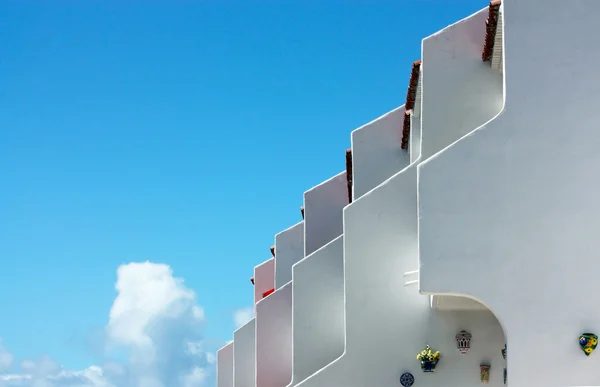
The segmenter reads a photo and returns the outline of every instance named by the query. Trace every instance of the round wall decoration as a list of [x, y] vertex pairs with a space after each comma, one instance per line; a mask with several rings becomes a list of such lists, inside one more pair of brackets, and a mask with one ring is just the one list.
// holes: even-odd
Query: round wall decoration
[[409, 387], [413, 385], [414, 383], [414, 377], [411, 373], [405, 372], [407, 373], [403, 373], [400, 377], [400, 381], [401, 385], [405, 387]]

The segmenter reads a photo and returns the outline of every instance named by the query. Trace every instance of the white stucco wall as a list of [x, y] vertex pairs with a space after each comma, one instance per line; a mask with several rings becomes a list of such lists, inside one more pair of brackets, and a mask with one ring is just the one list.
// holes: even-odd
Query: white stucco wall
[[234, 387], [256, 387], [255, 368], [255, 320], [254, 318], [234, 332]]
[[340, 236], [298, 263], [293, 268], [293, 380], [291, 385], [295, 385], [342, 355], [344, 348], [345, 331], [344, 320], [344, 282], [343, 259], [343, 236]]
[[[419, 295], [416, 287], [404, 287], [404, 273], [418, 269], [417, 204], [417, 165], [423, 158], [425, 151], [431, 152], [443, 148], [489, 119], [501, 109], [502, 94], [502, 75], [485, 73], [481, 60], [481, 50], [485, 33], [485, 13], [480, 12], [423, 41], [423, 103], [421, 107], [422, 127], [416, 118], [411, 145], [414, 163], [346, 208], [344, 212], [344, 240], [346, 295], [346, 350], [343, 356], [306, 380], [302, 385], [319, 385], [338, 386], [363, 385], [396, 386], [401, 372], [410, 371], [419, 378], [419, 385], [451, 384], [464, 386], [479, 385], [479, 366], [481, 362], [492, 362], [492, 384], [503, 385], [501, 351], [505, 342], [502, 329], [492, 313], [488, 311], [472, 312], [441, 312], [431, 309], [429, 297]], [[439, 372], [434, 375], [422, 375], [414, 355], [427, 343], [446, 353], [445, 359], [448, 369], [441, 364]], [[470, 329], [481, 345], [465, 357], [456, 352], [454, 337], [462, 329]], [[362, 175], [373, 171], [354, 168], [355, 194]], [[482, 111], [470, 111], [485, 101], [497, 104]], [[467, 55], [463, 59], [451, 53]], [[353, 154], [361, 154], [353, 149]]]
[[301, 222], [281, 232], [275, 236], [275, 288], [278, 289], [287, 283], [292, 280], [292, 266], [304, 257], [304, 224]]
[[421, 139], [422, 137], [421, 160], [424, 160], [491, 119], [503, 108], [503, 91], [502, 74], [497, 71], [490, 71], [490, 64], [482, 62], [481, 57], [485, 34], [485, 22], [488, 12], [486, 8], [458, 22], [423, 40], [422, 47], [423, 62], [421, 68], [423, 72], [422, 82]]
[[217, 387], [233, 387], [233, 377], [234, 369], [233, 371], [234, 361], [234, 343], [232, 342], [223, 347], [217, 351]]
[[[503, 104], [503, 77], [501, 72], [491, 70], [489, 63], [482, 62], [481, 56], [485, 34], [485, 23], [489, 10], [486, 8], [424, 39], [422, 43], [423, 62], [421, 67], [422, 75], [421, 121], [422, 127], [421, 158], [417, 160], [417, 165], [433, 154], [446, 147], [491, 119], [501, 111]], [[460, 299], [452, 298], [444, 303], [450, 306], [455, 301], [458, 307], [463, 303]], [[413, 124], [418, 125], [417, 119], [413, 118]]]
[[348, 203], [348, 192], [346, 176], [346, 172], [344, 171], [304, 193], [304, 214], [305, 256], [309, 255], [342, 234], [342, 213], [343, 209]]
[[256, 303], [263, 299], [263, 293], [268, 291], [274, 288], [275, 282], [275, 260], [276, 259], [272, 258], [268, 260], [255, 267], [254, 272], [254, 277], [255, 281], [254, 286], [254, 291], [255, 303]]
[[[481, 62], [481, 50], [485, 33], [485, 12], [481, 12], [423, 41], [423, 79], [422, 132], [418, 120], [413, 126], [410, 153], [414, 163], [402, 172], [394, 174], [408, 163], [408, 153], [399, 148], [404, 107], [399, 108], [353, 132], [353, 173], [355, 201], [348, 207], [346, 179], [344, 172], [305, 193], [304, 253], [309, 257], [293, 266], [293, 385], [321, 387], [398, 386], [400, 374], [409, 370], [416, 376], [418, 386], [458, 385], [467, 387], [479, 384], [479, 364], [492, 362], [491, 384], [501, 387], [504, 362], [500, 352], [505, 342], [502, 329], [491, 311], [439, 311], [431, 308], [429, 296], [419, 295], [417, 286], [406, 286], [403, 273], [419, 269], [417, 201], [417, 166], [422, 138], [424, 158], [438, 151], [491, 118], [502, 108], [502, 76]], [[423, 374], [414, 355], [427, 344], [442, 352], [442, 360], [435, 374]], [[287, 358], [277, 356], [276, 364], [261, 363], [261, 382], [280, 384], [286, 380]], [[474, 335], [471, 352], [467, 355], [458, 354], [454, 337], [463, 328]], [[264, 331], [257, 339], [260, 347], [282, 350], [273, 336]], [[345, 304], [346, 321], [346, 347], [336, 325], [344, 322], [334, 310]], [[345, 253], [346, 296], [338, 291], [344, 284], [339, 275], [345, 267], [334, 263]], [[448, 188], [436, 186], [437, 196]], [[446, 275], [458, 269], [445, 266]], [[320, 321], [328, 313], [335, 317]], [[269, 378], [268, 372], [277, 373], [275, 378]], [[323, 294], [342, 294], [328, 298]], [[262, 337], [272, 340], [267, 346]], [[257, 304], [267, 303], [273, 295]], [[435, 279], [441, 271], [429, 275]], [[345, 236], [340, 237], [343, 224]], [[383, 185], [376, 186], [392, 175]], [[511, 382], [514, 371], [510, 368]]]
[[256, 304], [256, 387], [286, 387], [292, 379], [292, 283], [290, 282]]
[[[399, 376], [404, 372], [412, 372], [419, 386], [436, 387], [440, 385], [480, 386], [479, 368], [480, 362], [492, 362], [491, 386], [503, 387], [501, 350], [505, 343], [502, 329], [491, 312], [439, 312], [431, 309], [429, 297], [420, 295], [416, 286], [405, 286], [405, 274], [418, 268], [417, 239], [416, 167], [409, 167], [344, 209], [344, 226], [346, 333], [346, 350], [343, 356], [304, 381], [300, 386], [346, 387], [351, 386], [399, 386]], [[435, 374], [423, 374], [415, 356], [427, 344], [442, 352], [443, 358]], [[470, 330], [474, 337], [471, 353], [462, 356], [456, 349], [455, 335], [462, 329]]]
[[[410, 144], [409, 155], [410, 159], [410, 163], [414, 163], [421, 159], [421, 117], [411, 116], [411, 123]], [[418, 101], [419, 103], [422, 101]]]
[[358, 199], [366, 193], [377, 186], [408, 165], [409, 160], [407, 152], [400, 147], [402, 138], [402, 127], [405, 110], [402, 106], [351, 132], [353, 171], [353, 179], [354, 199]]
[[539, 385], [544, 387], [600, 385], [600, 357], [596, 352], [587, 358], [578, 347], [578, 336], [585, 332], [600, 332], [600, 310], [593, 306], [600, 287], [594, 275], [600, 249], [600, 219], [597, 215], [599, 188], [596, 176], [600, 168], [599, 144], [600, 98], [597, 65], [600, 61], [596, 28], [600, 10], [595, 0], [562, 1], [504, 0], [505, 106], [500, 116], [421, 165], [419, 169], [421, 292], [464, 294], [479, 298], [494, 311], [505, 328], [508, 342], [508, 373], [510, 387]]

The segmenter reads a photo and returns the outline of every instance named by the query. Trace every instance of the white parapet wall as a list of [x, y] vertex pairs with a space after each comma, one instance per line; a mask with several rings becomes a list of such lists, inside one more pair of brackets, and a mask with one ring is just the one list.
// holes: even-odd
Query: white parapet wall
[[408, 165], [409, 160], [408, 153], [400, 148], [402, 133], [401, 129], [405, 111], [403, 106], [394, 110], [355, 130], [351, 133], [353, 174], [354, 196], [355, 200], [374, 188]]
[[264, 298], [264, 294], [268, 292], [273, 290], [275, 285], [275, 257], [268, 260], [255, 267], [254, 272], [254, 294], [255, 304]]
[[292, 266], [304, 258], [304, 222], [301, 222], [279, 233], [275, 237], [275, 290], [280, 288], [292, 280]]
[[285, 387], [292, 381], [292, 282], [288, 283], [257, 303], [256, 310], [256, 385], [260, 387]]
[[508, 351], [508, 379], [510, 387], [600, 385], [599, 358], [596, 353], [588, 357], [578, 347], [579, 334], [600, 332], [600, 310], [592, 306], [600, 285], [592, 273], [598, 262], [600, 222], [598, 217], [600, 186], [596, 177], [600, 167], [599, 145], [600, 93], [597, 66], [600, 62], [597, 28], [600, 8], [594, 0], [563, 1], [503, 0], [505, 105], [499, 116], [425, 162], [419, 170], [421, 292], [435, 294], [465, 294], [480, 300], [496, 313], [506, 332]]
[[256, 367], [255, 354], [256, 354], [255, 337], [255, 320], [254, 318], [234, 332], [234, 378], [233, 383], [234, 387], [256, 387], [256, 375], [255, 371]]
[[499, 113], [503, 105], [503, 80], [502, 73], [490, 69], [489, 63], [482, 62], [481, 56], [486, 33], [486, 20], [488, 13], [487, 7], [467, 18], [462, 20], [423, 40], [422, 88], [421, 137], [421, 161], [426, 159], [486, 122]]
[[217, 387], [233, 387], [234, 361], [234, 343], [232, 342], [223, 347], [217, 351]]
[[309, 190], [304, 193], [304, 218], [305, 256], [309, 255], [342, 234], [342, 212], [344, 207], [349, 203], [346, 172], [342, 172], [317, 186]]
[[290, 386], [296, 385], [343, 354], [344, 348], [345, 334], [343, 250], [343, 236], [340, 236], [298, 263], [293, 268], [293, 351], [294, 355], [293, 380]]

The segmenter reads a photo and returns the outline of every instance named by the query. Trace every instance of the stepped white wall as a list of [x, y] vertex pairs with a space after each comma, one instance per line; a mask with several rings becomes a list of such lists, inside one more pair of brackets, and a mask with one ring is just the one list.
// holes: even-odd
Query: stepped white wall
[[[489, 12], [486, 8], [462, 20], [423, 40], [423, 60], [422, 69], [424, 73], [422, 89], [422, 131], [421, 162], [496, 116], [501, 111], [503, 104], [503, 77], [501, 72], [491, 70], [489, 63], [482, 62], [481, 56], [485, 34], [485, 22]], [[464, 301], [460, 299], [450, 299], [443, 303], [447, 305], [454, 303], [460, 308]], [[437, 191], [439, 195], [446, 191]]]
[[[437, 312], [430, 308], [429, 298], [419, 294], [416, 286], [404, 286], [403, 273], [414, 270], [417, 265], [416, 169], [411, 167], [356, 201], [345, 209], [345, 232], [344, 236], [346, 297], [346, 350], [343, 356], [303, 382], [299, 386], [398, 386], [401, 373], [408, 371], [414, 374], [420, 385], [435, 386], [442, 384], [469, 386], [479, 386], [479, 364], [483, 361], [491, 361], [494, 368], [490, 385], [503, 386], [501, 350], [505, 344], [501, 327], [490, 312]], [[444, 357], [435, 374], [423, 374], [415, 356], [427, 343], [441, 351]], [[469, 329], [475, 337], [471, 354], [464, 356], [457, 352], [454, 337], [462, 329]]]
[[262, 294], [274, 288], [275, 282], [275, 260], [276, 259], [272, 258], [268, 260], [255, 267], [254, 272], [254, 292], [255, 304], [264, 298]]
[[342, 213], [343, 209], [348, 203], [348, 196], [346, 172], [344, 171], [304, 193], [304, 214], [305, 256], [309, 255], [342, 234]]
[[[480, 384], [479, 365], [483, 362], [492, 362], [492, 374], [490, 384], [503, 385], [503, 362], [500, 352], [505, 342], [502, 328], [491, 312], [441, 312], [431, 309], [429, 297], [420, 296], [416, 287], [405, 287], [403, 274], [418, 269], [417, 204], [417, 161], [413, 164], [344, 209], [344, 241], [346, 296], [346, 351], [343, 356], [306, 380], [301, 386], [362, 386], [366, 385], [397, 386], [399, 375], [410, 370], [418, 379], [419, 385], [432, 386], [442, 384], [467, 386]], [[462, 101], [461, 96], [479, 89], [491, 79], [497, 81], [498, 75], [483, 75], [466, 80], [470, 87], [460, 87], [465, 78], [452, 68], [461, 64], [460, 56], [435, 55], [435, 51], [448, 53], [448, 49], [428, 40], [443, 42], [458, 53], [469, 52], [462, 60], [464, 65], [473, 67], [481, 65], [481, 50], [485, 32], [485, 11], [482, 11], [425, 40], [423, 44], [423, 94], [421, 138], [424, 149], [443, 148], [477, 126], [465, 127], [460, 125], [476, 125], [485, 113], [468, 111], [477, 108], [468, 100]], [[427, 343], [442, 352], [444, 358], [435, 374], [422, 374], [415, 356]], [[462, 329], [471, 330], [478, 343], [467, 356], [457, 353], [454, 336]], [[427, 100], [431, 94], [445, 95], [447, 105], [436, 120], [425, 121], [426, 112], [438, 113], [433, 107], [442, 103], [441, 99]], [[441, 76], [440, 71], [445, 71], [448, 78], [436, 88], [435, 82], [429, 82], [429, 75]], [[456, 114], [455, 108], [464, 117], [460, 120], [454, 116], [447, 119], [443, 114]], [[451, 96], [440, 91], [444, 86], [455, 91]], [[353, 150], [354, 157], [360, 157], [357, 151]], [[457, 85], [450, 83], [455, 78]], [[475, 51], [475, 38], [478, 43]]]
[[[585, 357], [578, 347], [577, 338], [582, 332], [597, 332], [600, 313], [590, 305], [590, 296], [599, 290], [593, 275], [600, 223], [594, 216], [598, 194], [594, 177], [600, 162], [595, 156], [598, 134], [594, 108], [600, 101], [593, 65], [599, 60], [593, 27], [600, 10], [592, 0], [563, 1], [504, 0], [504, 75], [481, 61], [487, 8], [423, 41], [422, 117], [413, 117], [411, 148], [412, 164], [394, 175], [409, 162], [387, 146], [402, 131], [399, 120], [396, 133], [391, 128], [403, 106], [352, 133], [355, 201], [347, 207], [347, 181], [338, 174], [323, 195], [316, 188], [305, 193], [305, 208], [312, 195], [336, 200], [316, 200], [306, 229], [305, 251], [310, 257], [294, 266], [294, 286], [308, 287], [294, 292], [294, 300], [307, 296], [292, 313], [295, 328], [305, 325], [306, 334], [293, 333], [293, 385], [339, 387], [374, 385], [397, 385], [401, 372], [412, 371], [419, 385], [479, 385], [479, 363], [492, 362], [491, 384], [502, 385], [504, 333], [496, 315], [507, 332], [509, 381], [513, 387], [537, 384], [547, 386], [600, 385], [600, 377], [595, 371], [598, 354]], [[322, 334], [309, 329], [320, 317], [310, 312], [327, 305], [323, 298], [310, 308], [310, 298], [319, 299], [317, 289], [309, 289], [311, 276], [325, 273], [316, 257], [326, 251], [331, 262], [341, 258], [335, 247], [340, 242], [345, 253], [346, 348], [341, 356], [321, 350], [313, 359], [308, 356]], [[421, 374], [415, 355], [426, 343], [441, 351], [443, 358], [435, 374]], [[459, 355], [453, 336], [464, 328], [474, 335], [470, 354]], [[456, 311], [468, 304], [460, 295], [479, 300], [493, 311]], [[403, 272], [419, 269], [419, 286], [404, 286]], [[428, 298], [417, 293], [436, 294], [441, 310], [431, 309]], [[393, 161], [399, 170], [387, 169]], [[328, 350], [341, 343], [338, 337]]]
[[[265, 283], [270, 283], [270, 269], [274, 266], [276, 291], [266, 298], [256, 303], [257, 334], [256, 338], [257, 356], [257, 385], [263, 387], [274, 387], [285, 386], [292, 383], [292, 282], [292, 269], [295, 264], [303, 259], [305, 251], [309, 252], [307, 258], [320, 249], [327, 251], [326, 245], [332, 240], [339, 237], [342, 232], [342, 210], [348, 203], [346, 172], [342, 172], [304, 193], [304, 221], [276, 235], [275, 242], [275, 259], [267, 261], [255, 269], [255, 293], [262, 298], [263, 288], [269, 288]], [[324, 287], [336, 289], [343, 296], [343, 280], [340, 274], [340, 278], [331, 278], [334, 282]], [[337, 272], [343, 272], [343, 260], [340, 252], [337, 263]], [[317, 265], [325, 269], [332, 261], [327, 259]], [[343, 321], [343, 308], [337, 319]], [[314, 278], [305, 278], [314, 285]], [[343, 307], [343, 297], [339, 304]], [[330, 324], [335, 321], [329, 321], [325, 324]], [[340, 282], [342, 286], [334, 286]], [[262, 281], [258, 283], [259, 275]], [[329, 312], [336, 312], [335, 308]], [[343, 325], [341, 334], [343, 338]]]
[[304, 257], [304, 222], [301, 222], [279, 233], [275, 237], [275, 287], [277, 290], [292, 280], [292, 266]]
[[463, 20], [450, 26], [423, 40], [423, 60], [421, 68], [423, 72], [421, 127], [422, 137], [421, 160], [425, 160], [486, 122], [499, 113], [503, 105], [503, 78], [500, 72], [491, 70], [489, 63], [482, 62], [481, 57], [486, 30], [485, 23], [488, 13], [486, 8]]
[[223, 347], [217, 351], [217, 387], [233, 387], [234, 359], [234, 343], [232, 342]]
[[256, 354], [255, 337], [255, 320], [254, 318], [234, 332], [234, 345], [233, 349], [234, 357], [234, 378], [233, 383], [234, 387], [256, 387], [256, 375], [255, 371], [256, 367], [255, 354]]
[[258, 387], [286, 387], [292, 379], [292, 284], [290, 282], [256, 304], [256, 381]]
[[293, 268], [293, 382], [289, 385], [296, 385], [343, 354], [344, 348], [345, 331], [344, 318], [344, 282], [343, 259], [343, 236], [340, 236], [298, 263]]
[[366, 193], [373, 189], [409, 164], [408, 153], [400, 148], [402, 137], [402, 127], [405, 111], [404, 106], [402, 106], [351, 132], [353, 176], [354, 199], [358, 199]]
[[600, 287], [594, 273], [600, 249], [599, 186], [596, 176], [600, 168], [599, 146], [600, 98], [597, 65], [600, 60], [596, 27], [600, 12], [597, 2], [592, 0], [562, 1], [504, 0], [504, 68], [506, 91], [504, 109], [498, 117], [421, 165], [419, 169], [421, 292], [463, 294], [480, 299], [494, 311], [505, 328], [508, 342], [508, 374], [511, 387], [539, 385], [544, 387], [600, 385], [600, 356], [596, 352], [587, 358], [578, 348], [578, 337], [582, 332], [600, 332], [600, 310], [593, 306]]

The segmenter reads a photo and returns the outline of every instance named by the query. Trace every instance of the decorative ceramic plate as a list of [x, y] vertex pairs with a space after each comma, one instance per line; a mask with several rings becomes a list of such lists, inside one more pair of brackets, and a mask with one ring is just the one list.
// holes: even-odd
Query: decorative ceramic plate
[[401, 385], [405, 387], [409, 387], [413, 385], [414, 383], [414, 376], [410, 373], [406, 372], [401, 375], [400, 380]]

